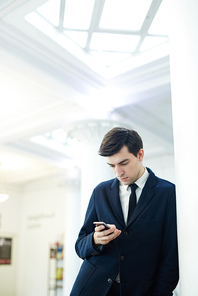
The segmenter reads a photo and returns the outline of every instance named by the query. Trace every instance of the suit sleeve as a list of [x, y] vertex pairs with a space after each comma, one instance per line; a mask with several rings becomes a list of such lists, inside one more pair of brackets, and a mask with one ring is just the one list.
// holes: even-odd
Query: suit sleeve
[[78, 256], [83, 259], [87, 258], [87, 257], [99, 255], [103, 250], [105, 246], [101, 246], [97, 248], [94, 244], [93, 239], [94, 230], [95, 226], [93, 224], [94, 221], [98, 221], [98, 219], [95, 208], [95, 191], [93, 191], [87, 210], [84, 223], [79, 233], [78, 238], [75, 245], [75, 249]]
[[156, 279], [155, 284], [150, 295], [155, 296], [169, 296], [173, 295], [172, 292], [175, 288], [178, 282], [179, 277], [178, 258], [177, 232], [176, 213], [176, 199], [174, 194], [168, 203], [164, 219], [163, 228], [163, 236], [160, 254], [160, 259], [155, 279]]

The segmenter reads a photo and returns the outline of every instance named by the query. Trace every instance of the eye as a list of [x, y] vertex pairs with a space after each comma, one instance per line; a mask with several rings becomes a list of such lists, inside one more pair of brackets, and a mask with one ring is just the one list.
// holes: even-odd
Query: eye
[[126, 162], [122, 163], [122, 165], [127, 165], [128, 163], [129, 162]]

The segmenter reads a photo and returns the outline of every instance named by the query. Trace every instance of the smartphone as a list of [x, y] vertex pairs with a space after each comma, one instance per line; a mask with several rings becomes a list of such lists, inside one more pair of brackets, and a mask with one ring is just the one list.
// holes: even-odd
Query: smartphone
[[93, 224], [97, 226], [104, 225], [105, 227], [104, 231], [105, 230], [110, 229], [110, 225], [109, 227], [105, 222], [93, 222]]

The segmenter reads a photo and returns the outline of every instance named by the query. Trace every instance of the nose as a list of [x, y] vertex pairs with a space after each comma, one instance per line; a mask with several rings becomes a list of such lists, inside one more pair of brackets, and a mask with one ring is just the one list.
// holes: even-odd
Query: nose
[[124, 173], [123, 169], [121, 167], [117, 166], [115, 166], [115, 173], [116, 177], [121, 177]]

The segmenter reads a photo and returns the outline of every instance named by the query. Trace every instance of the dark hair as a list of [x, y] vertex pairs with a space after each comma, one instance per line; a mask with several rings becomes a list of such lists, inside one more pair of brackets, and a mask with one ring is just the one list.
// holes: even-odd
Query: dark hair
[[136, 158], [139, 151], [139, 150], [143, 148], [143, 143], [141, 138], [137, 132], [135, 131], [120, 127], [115, 127], [106, 134], [103, 139], [101, 145], [99, 149], [99, 155], [104, 156], [111, 156], [117, 153], [121, 150], [123, 146], [127, 146], [130, 153], [132, 153]]

